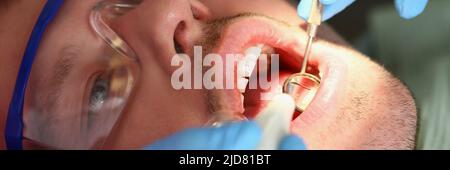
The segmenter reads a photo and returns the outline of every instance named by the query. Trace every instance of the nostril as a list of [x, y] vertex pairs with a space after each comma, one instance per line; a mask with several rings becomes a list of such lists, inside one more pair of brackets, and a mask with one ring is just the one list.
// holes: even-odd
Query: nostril
[[204, 22], [208, 16], [208, 10], [203, 4], [196, 0], [183, 1], [185, 2], [190, 2], [185, 4], [187, 5], [182, 7], [174, 13], [177, 14], [177, 20], [172, 21], [175, 27], [173, 35], [173, 45], [174, 49], [177, 53], [190, 54], [192, 51], [191, 47], [199, 40], [202, 38], [203, 32], [202, 26]]
[[191, 9], [193, 17], [197, 20], [207, 20], [209, 18], [210, 14], [209, 10], [208, 9], [205, 5], [200, 2], [196, 0], [192, 0], [190, 4], [191, 5]]
[[174, 37], [174, 47], [177, 54], [183, 54], [184, 52], [183, 48], [182, 47], [177, 41]]
[[199, 10], [193, 7], [191, 7], [192, 13], [194, 18], [198, 20], [201, 20], [203, 18]]
[[174, 43], [174, 47], [177, 54], [180, 54], [185, 52], [185, 50], [183, 49], [187, 48], [183, 46], [183, 40], [182, 35], [186, 28], [186, 23], [183, 21], [181, 21], [177, 26], [175, 30], [173, 39]]

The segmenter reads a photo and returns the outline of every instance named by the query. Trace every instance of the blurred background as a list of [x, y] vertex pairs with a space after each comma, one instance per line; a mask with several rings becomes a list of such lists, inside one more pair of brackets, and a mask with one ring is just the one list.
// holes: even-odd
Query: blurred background
[[418, 17], [412, 20], [404, 20], [399, 17], [394, 6], [393, 0], [385, 0], [367, 1], [360, 0], [354, 4], [328, 22], [356, 48], [384, 66], [403, 81], [411, 90], [416, 100], [419, 114], [417, 140], [417, 149], [450, 149], [450, 9], [450, 0], [434, 0], [430, 1], [425, 12]]

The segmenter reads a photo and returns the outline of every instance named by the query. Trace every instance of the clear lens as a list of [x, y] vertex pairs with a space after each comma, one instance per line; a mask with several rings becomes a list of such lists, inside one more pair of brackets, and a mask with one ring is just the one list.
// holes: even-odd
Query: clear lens
[[[78, 35], [86, 40], [85, 44], [72, 45], [61, 49], [58, 44], [54, 44], [51, 36], [44, 37], [44, 41], [40, 48], [33, 67], [29, 82], [24, 105], [24, 121], [25, 127], [24, 136], [28, 139], [52, 148], [71, 149], [87, 149], [100, 147], [110, 133], [121, 114], [136, 81], [140, 70], [137, 58], [133, 50], [108, 26], [108, 22], [132, 9], [137, 5], [139, 1], [125, 1], [130, 3], [122, 3], [123, 1], [108, 1], [97, 4], [91, 12], [90, 21], [86, 23], [87, 27], [95, 31], [96, 35], [90, 35], [88, 30], [86, 34]], [[54, 48], [49, 48], [52, 43]], [[57, 31], [62, 29], [53, 28]]]

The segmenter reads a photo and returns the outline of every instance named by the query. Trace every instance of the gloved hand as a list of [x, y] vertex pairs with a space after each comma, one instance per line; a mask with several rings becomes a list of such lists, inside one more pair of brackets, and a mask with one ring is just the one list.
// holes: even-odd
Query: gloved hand
[[[409, 19], [413, 18], [417, 16], [423, 12], [429, 0], [395, 0], [395, 5], [398, 12], [401, 17], [405, 19]], [[327, 20], [342, 11], [347, 7], [352, 4], [356, 0], [319, 0], [324, 5], [323, 14], [323, 21]], [[308, 19], [312, 0], [301, 0], [301, 1], [298, 7], [298, 12], [299, 16], [306, 20]]]
[[[144, 148], [144, 149], [155, 150], [244, 150], [263, 149], [268, 148], [272, 149], [293, 150], [301, 150], [306, 148], [302, 140], [298, 137], [294, 135], [288, 135], [290, 118], [295, 107], [295, 103], [291, 97], [285, 94], [273, 98], [273, 99], [261, 113], [262, 114], [256, 118], [258, 122], [254, 121], [239, 122], [229, 123], [219, 127], [209, 127], [188, 129], [178, 133]], [[259, 126], [271, 126], [271, 131], [267, 131], [267, 127], [265, 127], [264, 134], [262, 128]], [[283, 124], [277, 124], [272, 121], [283, 122]], [[265, 134], [266, 139], [263, 144], [262, 140]], [[279, 134], [274, 136], [273, 133]]]
[[[154, 150], [251, 150], [256, 149], [260, 142], [262, 133], [261, 129], [257, 123], [253, 121], [246, 122], [238, 122], [226, 124], [218, 128], [214, 127], [188, 129], [171, 136], [165, 139], [158, 141], [143, 149]], [[294, 135], [288, 135], [281, 141], [279, 150], [301, 150], [305, 149], [305, 146], [300, 138]]]

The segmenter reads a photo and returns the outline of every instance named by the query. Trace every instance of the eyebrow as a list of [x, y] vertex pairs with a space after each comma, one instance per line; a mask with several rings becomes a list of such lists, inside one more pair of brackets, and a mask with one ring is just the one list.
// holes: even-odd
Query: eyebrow
[[79, 54], [78, 48], [70, 47], [66, 47], [61, 50], [60, 55], [52, 69], [49, 77], [48, 82], [44, 82], [48, 88], [49, 89], [41, 100], [41, 109], [50, 112], [50, 115], [54, 111], [55, 105], [59, 100], [61, 96], [64, 83], [73, 70], [73, 67], [76, 59]]

